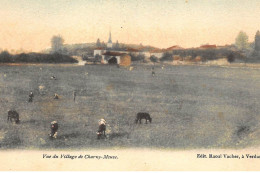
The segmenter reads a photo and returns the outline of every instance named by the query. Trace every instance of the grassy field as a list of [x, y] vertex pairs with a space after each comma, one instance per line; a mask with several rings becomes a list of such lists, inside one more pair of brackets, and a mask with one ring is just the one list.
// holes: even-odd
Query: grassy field
[[[260, 145], [260, 69], [246, 68], [232, 68], [197, 66], [166, 66], [162, 69], [160, 65], [155, 67], [156, 77], [151, 76], [151, 66], [135, 65], [133, 71], [113, 66], [98, 65], [78, 66], [69, 65], [65, 66], [59, 65], [37, 65], [7, 66], [1, 65], [0, 70], [0, 101], [1, 105], [0, 128], [0, 148], [22, 148], [31, 149], [54, 148], [94, 148], [127, 147], [153, 147], [181, 149], [200, 148], [237, 148]], [[107, 139], [97, 140], [96, 135], [99, 118], [105, 118], [108, 124], [107, 131], [108, 135]], [[153, 119], [152, 124], [134, 124], [135, 114], [141, 111], [149, 112]], [[12, 108], [16, 109], [20, 114], [21, 124], [7, 123], [7, 111]], [[59, 122], [58, 139], [50, 140], [48, 136], [50, 132], [50, 123], [53, 119]], [[31, 89], [35, 95], [33, 103], [27, 103], [28, 96]], [[61, 95], [59, 100], [53, 100], [54, 93]], [[73, 90], [77, 92], [76, 102], [73, 101]], [[50, 80], [52, 75], [56, 76], [58, 80]]]

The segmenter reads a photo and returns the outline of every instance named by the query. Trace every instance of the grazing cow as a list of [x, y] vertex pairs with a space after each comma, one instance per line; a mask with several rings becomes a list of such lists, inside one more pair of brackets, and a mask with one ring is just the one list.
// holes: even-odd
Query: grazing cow
[[136, 125], [138, 122], [138, 120], [141, 125], [141, 120], [144, 119], [146, 120], [146, 125], [147, 123], [147, 121], [148, 119], [151, 124], [152, 120], [152, 119], [149, 114], [150, 113], [141, 112], [137, 113], [135, 121]]
[[8, 113], [8, 117], [7, 121], [9, 121], [9, 119], [12, 123], [12, 119], [14, 119], [16, 124], [18, 124], [20, 122], [19, 117], [19, 113], [18, 115], [17, 111], [13, 110], [9, 110]]
[[52, 81], [53, 80], [54, 80], [58, 79], [54, 76], [51, 76]]
[[104, 119], [100, 119], [99, 122], [99, 128], [97, 133], [97, 137], [99, 140], [102, 136], [102, 134], [105, 138], [106, 134], [105, 135], [106, 127], [106, 121]]
[[54, 99], [59, 99], [58, 93], [57, 95], [55, 92], [54, 97]]
[[32, 91], [31, 91], [29, 95], [29, 99], [28, 102], [32, 102], [33, 100], [34, 95]]
[[57, 138], [58, 124], [56, 121], [52, 121], [51, 124], [51, 133], [48, 135], [52, 138]]

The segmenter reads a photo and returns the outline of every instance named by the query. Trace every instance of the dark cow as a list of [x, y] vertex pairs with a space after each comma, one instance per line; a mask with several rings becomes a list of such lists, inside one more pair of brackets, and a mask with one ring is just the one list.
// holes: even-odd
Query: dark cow
[[135, 121], [135, 123], [138, 123], [138, 120], [141, 125], [141, 120], [144, 119], [146, 120], [146, 124], [147, 124], [147, 120], [151, 123], [152, 122], [152, 118], [151, 118], [149, 113], [142, 112], [138, 112], [140, 113], [137, 113]]
[[51, 122], [51, 133], [49, 134], [51, 138], [57, 138], [58, 124], [56, 121], [52, 121], [54, 122]]
[[11, 121], [11, 123], [14, 118], [16, 124], [18, 124], [20, 122], [19, 117], [19, 113], [18, 115], [17, 111], [13, 110], [9, 110], [8, 113], [8, 117], [7, 121]]
[[99, 140], [102, 136], [102, 134], [105, 138], [106, 137], [106, 133], [105, 135], [106, 129], [106, 121], [104, 119], [100, 119], [102, 120], [99, 120], [99, 128], [97, 133], [97, 137]]

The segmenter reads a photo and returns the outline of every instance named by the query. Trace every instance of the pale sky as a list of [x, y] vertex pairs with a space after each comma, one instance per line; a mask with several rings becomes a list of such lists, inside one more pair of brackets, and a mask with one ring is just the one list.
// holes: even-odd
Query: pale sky
[[23, 49], [29, 51], [38, 51], [50, 47], [50, 40], [53, 35], [61, 35], [64, 39], [66, 44], [96, 42], [97, 38], [107, 43], [109, 30], [111, 28], [113, 42], [118, 41], [124, 43], [131, 43], [156, 46], [156, 47], [165, 48], [175, 45], [179, 45], [183, 47], [196, 47], [206, 43], [221, 45], [229, 44], [233, 43], [238, 32], [242, 30], [247, 33], [249, 37], [249, 41], [253, 41], [256, 31], [260, 29], [260, 0], [0, 0], [0, 48], [9, 50], [14, 49]]

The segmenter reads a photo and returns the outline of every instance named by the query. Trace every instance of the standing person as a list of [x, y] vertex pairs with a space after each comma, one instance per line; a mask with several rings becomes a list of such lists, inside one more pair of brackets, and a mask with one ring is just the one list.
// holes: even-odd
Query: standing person
[[102, 136], [102, 134], [105, 138], [106, 136], [106, 123], [105, 119], [100, 119], [98, 122], [99, 126], [97, 134], [97, 139], [100, 139]]
[[33, 99], [34, 95], [32, 91], [31, 91], [29, 95], [29, 100], [27, 101], [32, 102], [33, 102]]
[[57, 121], [52, 121], [51, 124], [51, 133], [48, 135], [53, 138], [57, 138], [57, 136], [58, 132], [57, 134], [58, 129], [58, 125]]
[[154, 65], [152, 68], [152, 76], [156, 76], [155, 75]]
[[75, 103], [76, 95], [76, 91], [73, 91], [73, 99]]

